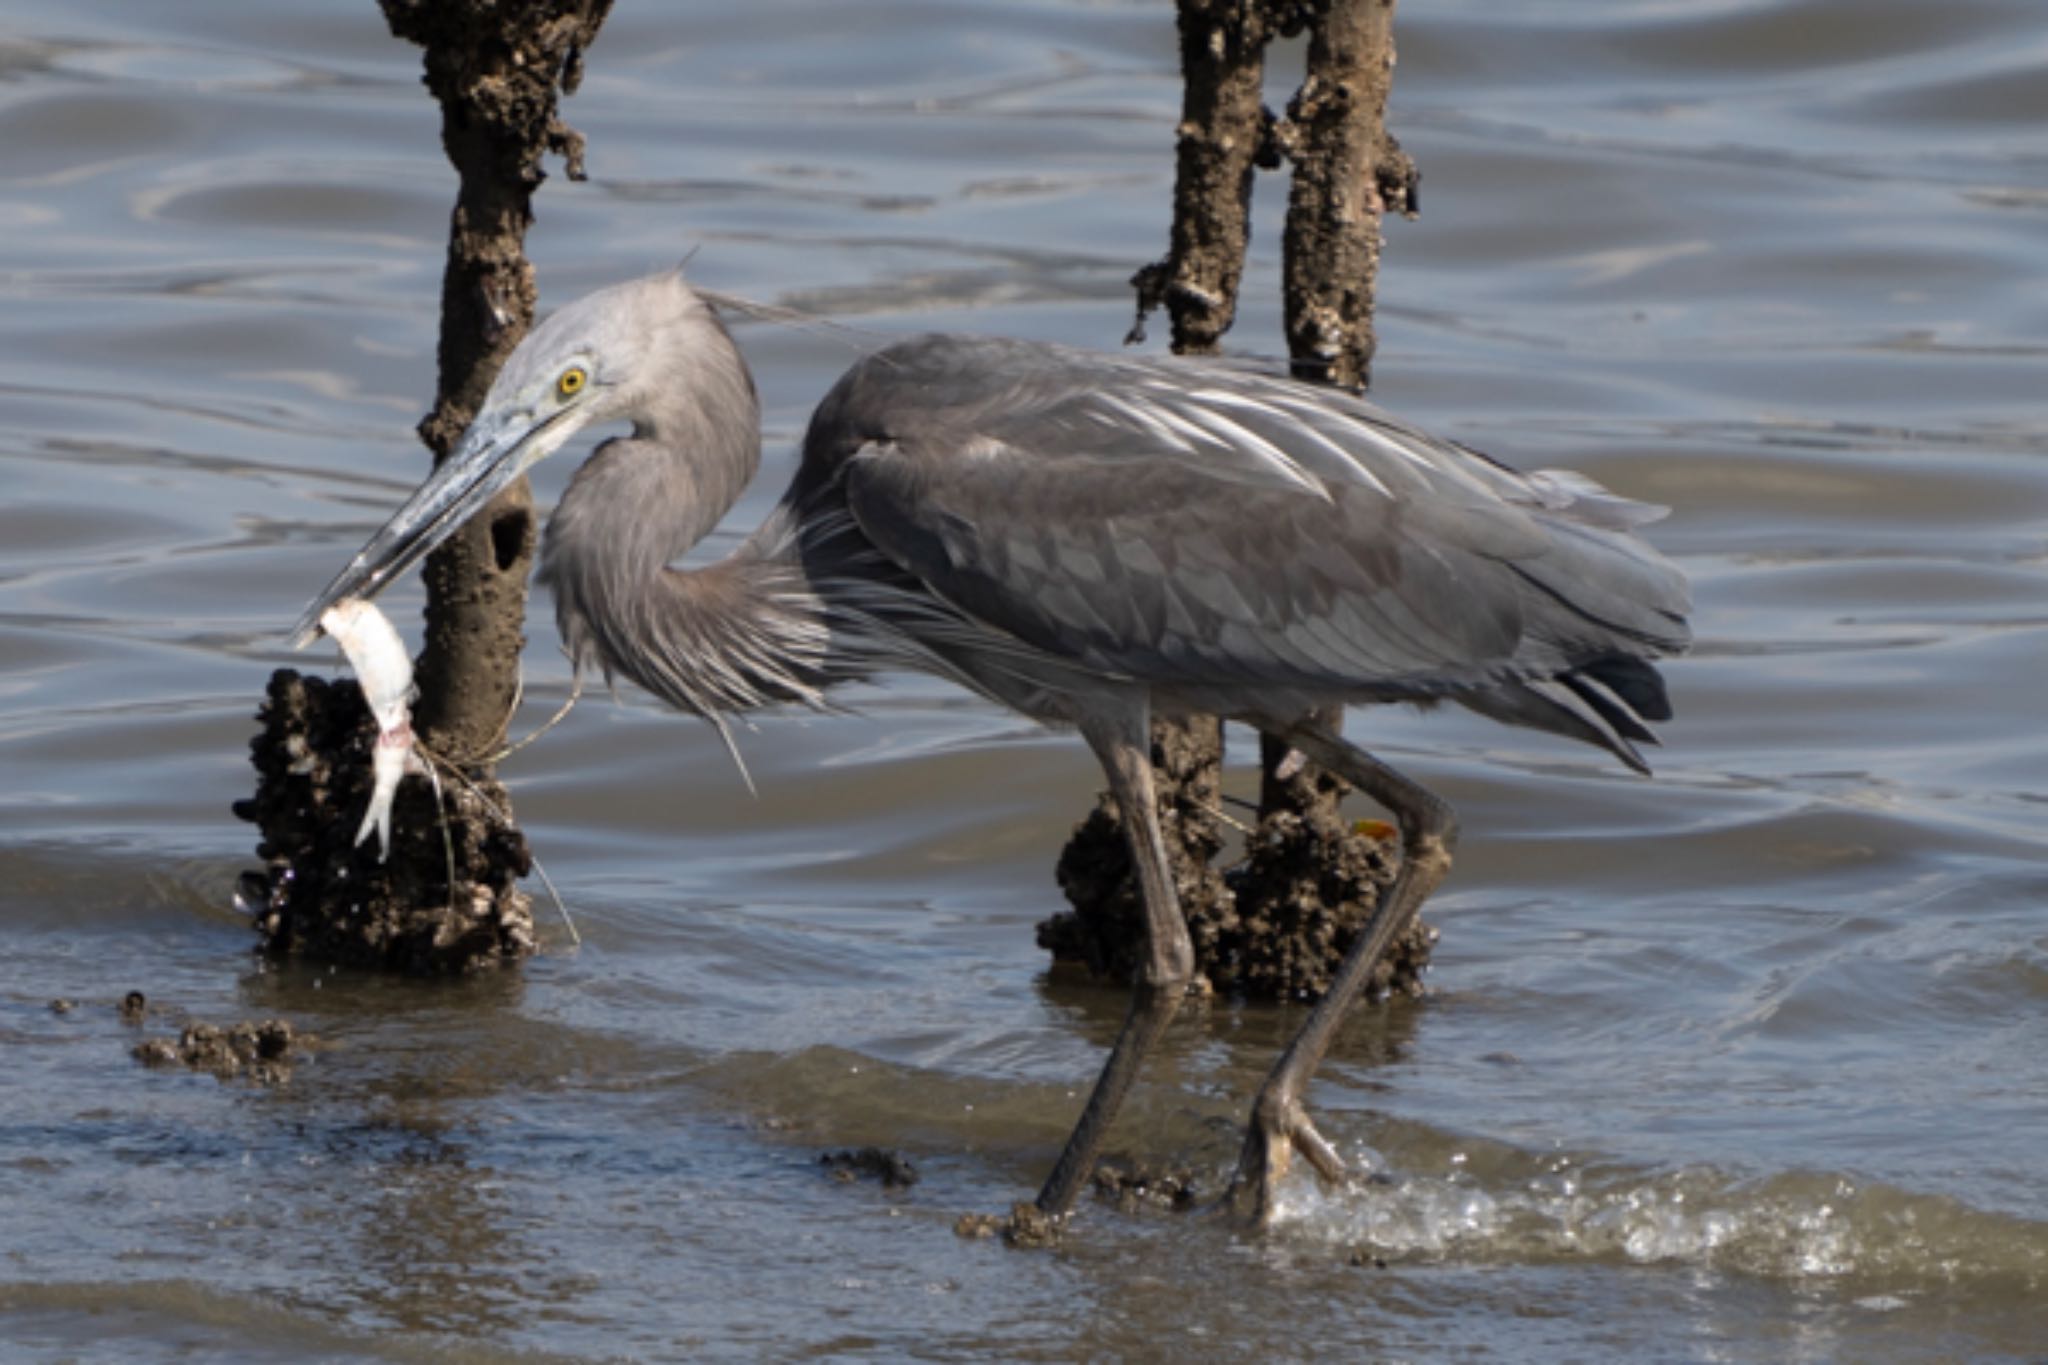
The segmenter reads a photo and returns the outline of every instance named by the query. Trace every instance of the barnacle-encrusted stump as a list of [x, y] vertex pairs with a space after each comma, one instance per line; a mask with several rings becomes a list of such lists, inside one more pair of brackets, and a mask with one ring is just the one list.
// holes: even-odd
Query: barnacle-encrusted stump
[[[1343, 819], [1332, 798], [1269, 812], [1248, 839], [1244, 861], [1222, 873], [1181, 855], [1182, 841], [1168, 837], [1178, 890], [1196, 953], [1198, 973], [1216, 989], [1251, 999], [1311, 1000], [1320, 997], [1397, 866], [1398, 850], [1389, 838]], [[1039, 924], [1037, 942], [1059, 961], [1080, 962], [1101, 979], [1127, 982], [1144, 951], [1143, 922], [1114, 802], [1105, 796], [1071, 840], [1058, 866], [1059, 883], [1073, 908]], [[1416, 997], [1438, 931], [1417, 918], [1390, 945], [1367, 990], [1375, 999], [1394, 992]], [[1220, 846], [1213, 795], [1164, 783], [1161, 814], [1184, 827], [1200, 826], [1212, 851]], [[1342, 790], [1337, 778], [1318, 773], [1314, 779], [1329, 797]]]
[[[355, 839], [373, 788], [370, 755], [378, 730], [354, 681], [331, 682], [285, 669], [274, 672], [257, 718], [263, 727], [250, 746], [259, 781], [255, 797], [234, 804], [235, 815], [259, 825], [265, 870], [244, 874], [241, 896], [253, 910], [263, 952], [273, 955], [425, 975], [466, 973], [525, 957], [536, 947], [529, 900], [514, 884], [532, 865], [524, 837], [484, 803], [508, 810], [503, 789], [487, 780], [478, 791], [444, 776], [440, 802], [426, 778], [407, 777], [394, 804], [390, 857], [380, 862], [376, 836], [357, 846]], [[449, 888], [450, 849], [455, 867], [474, 873]]]

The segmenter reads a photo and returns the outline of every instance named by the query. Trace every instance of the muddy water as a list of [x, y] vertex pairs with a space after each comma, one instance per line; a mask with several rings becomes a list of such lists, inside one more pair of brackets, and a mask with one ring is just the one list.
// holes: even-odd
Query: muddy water
[[[1041, 1177], [1122, 1010], [1117, 995], [1047, 978], [1030, 927], [1054, 906], [1051, 858], [1094, 787], [1079, 748], [919, 679], [859, 694], [860, 718], [767, 717], [741, 738], [762, 794], [750, 801], [710, 733], [632, 696], [593, 700], [507, 772], [531, 833], [584, 935], [505, 979], [435, 987], [254, 967], [229, 894], [253, 836], [231, 820], [253, 705], [294, 613], [424, 468], [408, 429], [428, 400], [447, 178], [415, 64], [366, 3], [144, 6], [20, 0], [0, 27], [0, 1236], [0, 1356], [70, 1360], [1271, 1357], [1750, 1359], [2028, 1358], [2048, 1340], [2048, 703], [2048, 159], [2048, 16], [2034, 0], [1567, 0], [1404, 4], [1397, 126], [1425, 169], [1424, 221], [1396, 227], [1385, 274], [1381, 399], [1455, 437], [1527, 464], [1569, 464], [1679, 511], [1656, 535], [1696, 578], [1701, 649], [1671, 673], [1681, 713], [1649, 784], [1573, 747], [1455, 716], [1360, 715], [1360, 732], [1459, 804], [1466, 826], [1429, 999], [1357, 1020], [1313, 1095], [1327, 1132], [1388, 1181], [1338, 1195], [1294, 1187], [1279, 1231], [1250, 1240], [1210, 1221], [1089, 1208], [1065, 1250], [1030, 1255], [953, 1237], [957, 1213], [1001, 1208]], [[1039, 2], [973, 6], [620, 6], [571, 113], [592, 141], [590, 184], [549, 184], [532, 244], [551, 300], [697, 252], [700, 279], [886, 332], [937, 325], [1111, 345], [1128, 322], [1124, 278], [1163, 243], [1177, 87], [1160, 7]], [[1119, 1133], [1127, 1149], [1219, 1174], [1244, 1100], [1294, 1015], [1221, 1004], [1179, 1022]], [[278, 1086], [137, 1066], [136, 1037], [277, 1014], [321, 1041]], [[745, 328], [766, 401], [771, 467], [732, 525], [767, 504], [808, 407], [848, 356], [830, 333]], [[1277, 185], [1267, 184], [1243, 348], [1276, 351]], [[907, 1192], [829, 1179], [819, 1154], [868, 1143], [903, 1151], [924, 1174]], [[565, 694], [547, 621], [529, 651], [533, 720]]]

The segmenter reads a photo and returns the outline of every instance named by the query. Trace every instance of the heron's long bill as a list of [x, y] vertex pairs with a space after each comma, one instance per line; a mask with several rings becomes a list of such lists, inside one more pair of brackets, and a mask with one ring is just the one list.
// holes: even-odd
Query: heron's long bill
[[551, 450], [567, 433], [550, 430], [561, 426], [560, 421], [534, 421], [528, 413], [485, 413], [472, 423], [459, 445], [309, 606], [299, 620], [289, 641], [294, 649], [303, 648], [321, 633], [320, 617], [343, 598], [373, 598], [455, 532], [528, 467]]

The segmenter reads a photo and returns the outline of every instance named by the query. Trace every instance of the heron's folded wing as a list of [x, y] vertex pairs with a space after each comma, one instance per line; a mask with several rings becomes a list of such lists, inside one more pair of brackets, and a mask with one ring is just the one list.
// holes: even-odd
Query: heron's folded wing
[[1485, 681], [1510, 663], [1523, 637], [1523, 592], [1502, 560], [1540, 548], [1524, 517], [1490, 504], [1446, 527], [1447, 509], [1426, 499], [1400, 499], [1369, 485], [1293, 473], [1254, 478], [1228, 461], [1211, 470], [1182, 450], [1154, 453], [1128, 446], [1106, 455], [1028, 449], [985, 435], [949, 442], [873, 442], [845, 464], [847, 504], [873, 543], [956, 607], [1038, 649], [1108, 672], [1193, 685], [1273, 684], [1430, 696]]
[[[1687, 647], [1689, 597], [1683, 575], [1631, 532], [1665, 514], [1665, 509], [1623, 498], [1573, 470], [1547, 470], [1525, 475], [1467, 447], [1440, 439], [1347, 392], [1217, 365], [1214, 360], [1116, 357], [1089, 383], [1070, 382], [1033, 402], [992, 405], [979, 415], [983, 433], [1021, 449], [1087, 450], [1106, 460], [1167, 461], [1207, 480], [1280, 494], [1343, 500], [1347, 509], [1393, 508], [1400, 543], [1457, 559], [1462, 590], [1506, 593], [1492, 571], [1506, 565], [1519, 577], [1527, 637], [1516, 661], [1519, 671], [1541, 671], [1618, 649], [1627, 654], [1673, 653]], [[1383, 532], [1354, 518], [1318, 534], [1318, 542]]]

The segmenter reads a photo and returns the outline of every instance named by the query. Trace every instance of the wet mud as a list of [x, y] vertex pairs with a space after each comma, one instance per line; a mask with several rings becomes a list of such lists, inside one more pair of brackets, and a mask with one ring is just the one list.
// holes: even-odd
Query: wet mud
[[270, 681], [250, 749], [259, 780], [254, 797], [234, 804], [235, 815], [258, 825], [263, 869], [244, 874], [240, 899], [250, 911], [263, 953], [418, 975], [464, 974], [519, 960], [536, 950], [530, 902], [515, 884], [532, 866], [523, 836], [500, 817], [506, 796], [493, 780], [469, 784], [444, 772], [439, 797], [428, 779], [408, 776], [394, 803], [390, 857], [381, 861], [375, 836], [359, 845], [355, 841], [372, 790], [371, 752], [378, 732], [358, 686], [279, 670]]
[[1059, 1244], [1063, 1225], [1061, 1220], [1045, 1213], [1030, 1201], [1020, 1201], [1006, 1214], [963, 1214], [955, 1221], [954, 1232], [963, 1239], [976, 1240], [1000, 1236], [1007, 1245], [1022, 1249], [1048, 1248]]
[[[1096, 1200], [1127, 1216], [1148, 1212], [1182, 1213], [1197, 1209], [1204, 1197], [1191, 1168], [1184, 1166], [1161, 1166], [1129, 1158], [1118, 1157], [1099, 1160], [1088, 1181]], [[978, 1240], [1000, 1237], [1007, 1245], [1025, 1250], [1057, 1246], [1064, 1234], [1065, 1220], [1045, 1213], [1034, 1202], [1020, 1201], [1003, 1214], [963, 1213], [954, 1223], [955, 1234], [963, 1239]]]
[[241, 1079], [261, 1085], [280, 1085], [291, 1078], [293, 1064], [313, 1041], [309, 1035], [299, 1035], [286, 1020], [274, 1019], [221, 1026], [198, 1022], [187, 1024], [177, 1038], [149, 1038], [136, 1043], [131, 1051], [134, 1059], [151, 1068], [181, 1067], [207, 1072], [222, 1080]]
[[[113, 1006], [123, 1024], [135, 1026], [145, 1023], [151, 1008], [146, 996], [140, 990], [130, 990]], [[76, 1014], [86, 1007], [86, 1003], [72, 997], [58, 997], [48, 1001], [48, 1008], [53, 1015], [64, 1017]]]
[[1195, 1208], [1203, 1197], [1191, 1169], [1183, 1166], [1157, 1167], [1139, 1161], [1111, 1158], [1099, 1161], [1090, 1178], [1090, 1187], [1097, 1198], [1127, 1215], [1148, 1211], [1184, 1212]]
[[916, 1185], [921, 1178], [913, 1163], [900, 1153], [872, 1146], [858, 1149], [827, 1152], [819, 1156], [819, 1164], [833, 1180], [846, 1183], [868, 1180], [878, 1183], [886, 1190], [904, 1190]]

